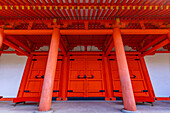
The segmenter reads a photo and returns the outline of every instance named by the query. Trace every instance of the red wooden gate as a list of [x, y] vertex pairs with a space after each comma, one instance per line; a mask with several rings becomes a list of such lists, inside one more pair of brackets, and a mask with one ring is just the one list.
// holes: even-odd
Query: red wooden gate
[[69, 70], [70, 68], [69, 78], [68, 93], [68, 97], [105, 97], [105, 91], [103, 77], [102, 59], [102, 57], [100, 56], [71, 56], [70, 59], [70, 65]]

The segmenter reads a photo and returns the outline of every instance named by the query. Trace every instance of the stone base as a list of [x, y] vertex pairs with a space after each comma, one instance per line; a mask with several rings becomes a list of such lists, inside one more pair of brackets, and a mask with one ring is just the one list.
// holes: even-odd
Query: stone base
[[48, 110], [50, 111], [34, 111], [34, 113], [53, 113], [53, 110]]
[[120, 110], [124, 113], [141, 113], [141, 111], [129, 111], [124, 109]]

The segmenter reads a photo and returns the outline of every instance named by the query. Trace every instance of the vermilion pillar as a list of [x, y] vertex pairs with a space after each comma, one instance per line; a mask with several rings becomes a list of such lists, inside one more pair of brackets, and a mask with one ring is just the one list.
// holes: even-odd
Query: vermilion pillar
[[39, 107], [39, 111], [49, 111], [51, 108], [52, 94], [53, 90], [53, 86], [55, 74], [56, 71], [57, 61], [59, 46], [60, 35], [59, 28], [55, 28], [52, 34], [51, 45], [50, 43], [50, 48], [49, 52], [48, 57], [46, 68], [44, 82], [43, 81], [43, 86], [41, 95]]
[[106, 82], [106, 89], [107, 99], [105, 100], [112, 100], [113, 94], [112, 80], [110, 70], [109, 69], [108, 60], [107, 56], [105, 56], [103, 57], [104, 63], [105, 74]]
[[4, 29], [0, 28], [0, 49], [2, 47], [4, 36], [3, 30]]
[[60, 92], [61, 90], [61, 100], [67, 100], [67, 96], [66, 98], [67, 93], [68, 79], [68, 58], [69, 57], [65, 56], [63, 58], [62, 72], [61, 80], [61, 84], [60, 87], [61, 85], [60, 90], [61, 88]]
[[120, 77], [122, 93], [123, 97], [124, 109], [128, 111], [136, 111], [137, 109], [136, 110], [136, 105], [135, 101], [132, 87], [130, 77], [129, 71], [127, 63], [127, 61], [124, 48], [122, 39], [121, 34], [119, 28], [114, 28], [113, 33], [113, 37], [115, 48], [116, 55], [117, 61], [119, 72], [119, 77]]

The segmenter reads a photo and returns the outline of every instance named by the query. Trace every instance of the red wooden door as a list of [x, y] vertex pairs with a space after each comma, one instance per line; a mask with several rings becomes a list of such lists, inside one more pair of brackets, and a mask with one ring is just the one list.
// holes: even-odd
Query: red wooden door
[[[34, 56], [32, 61], [30, 69], [27, 80], [25, 88], [23, 94], [24, 92], [23, 97], [40, 97], [43, 84], [44, 77], [45, 75], [45, 71], [47, 60], [47, 56]], [[54, 97], [58, 97], [59, 90], [59, 86], [61, 71], [62, 60], [60, 56], [57, 63], [56, 74], [54, 81], [53, 96]]]
[[85, 85], [85, 81], [84, 77], [85, 73], [85, 56], [70, 56], [69, 75], [68, 89], [67, 93], [68, 91], [67, 96], [70, 97], [84, 97], [85, 94], [86, 96], [85, 87], [86, 89]]
[[[144, 73], [141, 66], [140, 60], [138, 56], [127, 56], [127, 60], [130, 74], [130, 76], [135, 97], [147, 97], [151, 96], [149, 94], [149, 90], [153, 90], [147, 87], [147, 81], [146, 81]], [[109, 59], [111, 67], [112, 78], [113, 82], [113, 91], [114, 97], [122, 97], [122, 93], [120, 81], [118, 69], [116, 58], [115, 56], [110, 56]]]
[[104, 83], [103, 78], [102, 57], [100, 56], [71, 56], [70, 59], [70, 65], [69, 69], [71, 70], [69, 72], [68, 95], [66, 96], [71, 97], [105, 97]]
[[132, 86], [134, 91], [134, 95], [137, 96], [149, 96], [148, 90], [149, 90], [146, 84], [145, 77], [144, 79], [144, 74], [142, 70], [140, 61], [138, 57], [129, 57], [131, 56], [127, 57], [128, 65], [131, 78]]
[[87, 56], [86, 59], [86, 71], [87, 79], [86, 77], [87, 83], [87, 96], [90, 97], [105, 97], [105, 91], [104, 84], [103, 71], [102, 56]]
[[47, 60], [47, 56], [34, 56], [32, 60], [32, 61], [28, 77], [27, 82], [25, 88], [23, 97], [40, 97], [42, 87], [43, 83], [43, 79], [45, 72], [46, 64]]

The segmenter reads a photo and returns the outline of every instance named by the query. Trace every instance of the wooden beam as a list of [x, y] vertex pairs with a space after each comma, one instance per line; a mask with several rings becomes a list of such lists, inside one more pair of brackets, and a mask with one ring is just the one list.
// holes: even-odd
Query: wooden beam
[[4, 30], [4, 34], [11, 35], [51, 35], [53, 31], [54, 30]]
[[153, 41], [144, 47], [140, 50], [142, 52], [153, 46], [155, 44], [166, 38], [166, 35], [163, 35], [157, 38]]
[[14, 43], [26, 50], [26, 51], [31, 52], [31, 49], [30, 48], [26, 46], [22, 43], [12, 36], [8, 36], [6, 37]]
[[156, 51], [153, 53], [170, 53], [170, 51]]
[[131, 35], [133, 34], [134, 35], [141, 35], [154, 34], [168, 34], [169, 32], [169, 30], [167, 29], [121, 29], [120, 32], [121, 30], [121, 34], [125, 34], [128, 35], [126, 34]]
[[68, 55], [67, 54], [67, 49], [64, 44], [64, 42], [62, 38], [60, 38], [60, 42], [59, 47], [61, 50], [64, 56]]
[[8, 46], [14, 49], [20, 53], [26, 55], [26, 56], [30, 56], [30, 54], [20, 48], [9, 41], [8, 40], [4, 40], [4, 42], [3, 43]]
[[[133, 51], [125, 51], [125, 54], [128, 55], [137, 55], [141, 54], [141, 52]], [[113, 53], [113, 55], [117, 54], [114, 52], [110, 52], [111, 56]]]
[[[111, 29], [98, 29], [96, 30], [60, 30], [61, 35], [108, 35], [113, 33], [113, 30]], [[166, 29], [120, 29], [121, 34], [126, 34], [131, 35], [131, 34], [135, 35], [139, 35], [154, 34], [168, 34], [170, 30]], [[11, 35], [51, 35], [53, 31], [54, 30], [4, 30], [4, 34]]]
[[149, 50], [143, 53], [141, 56], [144, 56], [150, 54], [160, 48], [168, 44], [169, 43], [169, 39], [167, 39], [163, 41], [157, 45], [153, 47]]
[[[112, 40], [109, 45], [106, 51], [105, 52], [106, 56], [109, 55], [114, 46], [114, 44], [113, 40]], [[112, 38], [113, 38], [113, 37], [112, 36]]]
[[113, 39], [112, 36], [111, 36], [108, 41], [107, 45], [106, 45], [104, 50], [105, 52], [108, 48]]
[[97, 54], [104, 54], [104, 52], [100, 51], [90, 51], [84, 52], [78, 51], [80, 52], [76, 51], [78, 52], [74, 51], [76, 52], [68, 52], [69, 56], [70, 54], [73, 55], [87, 55], [94, 54], [92, 55]]
[[[49, 52], [47, 51], [35, 51], [30, 53], [32, 54], [30, 55], [48, 55]], [[60, 56], [64, 54], [62, 52], [58, 52], [59, 57]]]
[[[79, 51], [78, 53], [78, 51], [74, 51], [74, 52], [69, 51], [68, 54], [71, 55], [69, 54], [74, 55], [79, 55], [84, 54], [88, 55], [93, 54], [104, 54], [104, 52], [100, 51], [92, 51], [94, 52], [90, 51], [89, 52], [87, 51], [88, 52], [83, 52]], [[31, 52], [31, 55], [48, 55], [48, 51], [37, 51], [35, 52]], [[128, 56], [129, 54], [131, 55], [134, 54], [132, 55], [141, 54], [141, 52], [131, 51], [127, 51], [125, 52]], [[117, 54], [113, 51], [110, 52], [111, 56], [113, 53], [113, 55]], [[63, 53], [61, 52], [57, 53], [60, 55], [63, 55]], [[1, 51], [4, 52], [6, 53], [6, 51]], [[7, 53], [8, 53], [8, 52], [7, 51]], [[9, 51], [9, 53], [10, 53], [10, 52]], [[16, 52], [15, 51], [15, 53], [16, 53]]]
[[14, 98], [0, 98], [0, 101], [13, 101]]
[[102, 29], [104, 30], [100, 29], [98, 30], [60, 30], [61, 35], [106, 35], [114, 33], [113, 32], [113, 30], [111, 29]]
[[4, 38], [4, 32], [2, 28], [0, 28], [0, 49], [2, 47]]
[[170, 101], [170, 97], [156, 97], [155, 99], [158, 101]]

